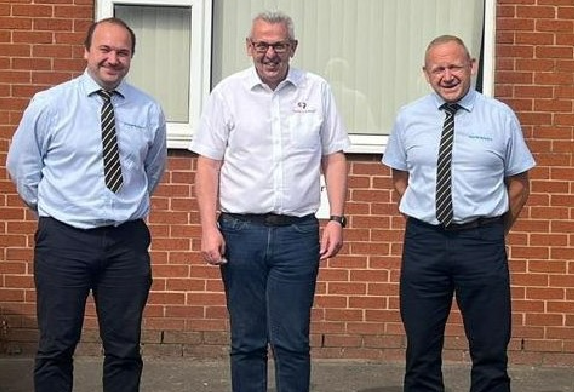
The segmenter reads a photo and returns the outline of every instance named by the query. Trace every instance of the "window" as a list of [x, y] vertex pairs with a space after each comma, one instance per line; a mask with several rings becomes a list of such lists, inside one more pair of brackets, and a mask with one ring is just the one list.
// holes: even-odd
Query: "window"
[[147, 92], [160, 102], [166, 113], [168, 141], [168, 148], [188, 148], [191, 137], [200, 115], [203, 101], [210, 91], [211, 23], [211, 0], [99, 0], [97, 4], [96, 16], [98, 20], [107, 17], [114, 16], [122, 18], [136, 33], [136, 52], [132, 61], [132, 67], [126, 79], [132, 84]]
[[[382, 153], [397, 110], [403, 105], [430, 92], [421, 70], [424, 51], [429, 41], [440, 34], [454, 34], [463, 38], [473, 56], [479, 60], [479, 74], [476, 88], [491, 96], [493, 87], [495, 0], [253, 0], [97, 0], [99, 4], [98, 18], [114, 14], [126, 20], [136, 31], [139, 42], [129, 80], [158, 98], [166, 110], [168, 117], [168, 146], [172, 148], [187, 148], [209, 90], [223, 78], [252, 64], [246, 54], [244, 40], [248, 33], [252, 17], [263, 9], [280, 9], [293, 17], [295, 34], [299, 44], [293, 65], [322, 75], [331, 83], [338, 105], [350, 133], [353, 146], [350, 152], [363, 153]], [[189, 67], [189, 77], [178, 76], [185, 73], [185, 67]]]

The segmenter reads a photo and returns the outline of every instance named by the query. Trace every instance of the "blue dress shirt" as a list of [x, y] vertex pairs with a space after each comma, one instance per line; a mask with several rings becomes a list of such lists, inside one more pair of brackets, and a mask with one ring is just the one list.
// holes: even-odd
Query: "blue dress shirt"
[[[452, 193], [454, 217], [453, 222], [460, 223], [471, 221], [479, 217], [493, 217], [502, 215], [508, 210], [509, 204], [507, 188], [504, 182], [505, 178], [527, 171], [536, 165], [524, 140], [519, 122], [514, 113], [506, 104], [471, 90], [459, 103], [464, 108], [457, 111], [454, 120], [454, 140], [452, 156]], [[439, 108], [444, 102], [437, 94], [433, 93], [401, 108], [398, 114], [382, 161], [386, 166], [409, 173], [408, 187], [399, 204], [399, 210], [406, 215], [433, 224], [440, 224], [435, 215], [436, 167], [441, 134], [446, 112]]]
[[101, 88], [86, 72], [77, 78], [36, 94], [31, 101], [12, 140], [7, 160], [7, 168], [19, 194], [27, 205], [41, 216], [49, 216], [72, 226], [85, 229], [111, 225], [118, 225], [127, 221], [146, 217], [149, 212], [150, 196], [158, 184], [165, 168], [166, 156], [166, 125], [162, 109], [152, 98], [134, 87], [122, 82], [116, 89], [120, 94], [112, 97], [115, 115], [117, 137], [124, 183], [121, 189], [115, 194], [105, 186], [102, 153], [101, 112], [102, 98], [94, 93]]

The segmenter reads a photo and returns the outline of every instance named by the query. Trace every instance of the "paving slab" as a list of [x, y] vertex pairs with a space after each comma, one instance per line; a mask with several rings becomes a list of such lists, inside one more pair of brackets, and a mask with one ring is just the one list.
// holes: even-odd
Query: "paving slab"
[[[206, 361], [188, 358], [166, 358], [145, 358], [141, 392], [231, 392], [228, 361]], [[315, 360], [313, 363], [311, 392], [402, 392], [403, 363], [397, 362], [376, 362], [328, 360]], [[513, 392], [574, 392], [574, 373], [572, 368], [512, 366], [510, 370]], [[33, 358], [24, 357], [0, 357], [0, 392], [33, 392], [32, 380]], [[75, 381], [74, 392], [101, 392], [101, 359], [94, 357], [78, 357], [75, 361]], [[447, 392], [464, 392], [469, 390], [469, 364], [453, 363], [446, 363], [443, 367]], [[274, 392], [272, 364], [270, 362], [270, 373], [269, 392]]]

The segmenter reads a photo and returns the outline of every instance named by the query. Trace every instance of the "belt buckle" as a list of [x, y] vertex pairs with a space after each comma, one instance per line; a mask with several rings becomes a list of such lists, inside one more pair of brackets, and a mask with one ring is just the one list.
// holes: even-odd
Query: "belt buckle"
[[264, 221], [265, 225], [272, 226], [277, 226], [283, 224], [284, 224], [284, 220], [282, 216], [277, 214], [269, 213], [271, 214], [267, 214], [264, 218]]

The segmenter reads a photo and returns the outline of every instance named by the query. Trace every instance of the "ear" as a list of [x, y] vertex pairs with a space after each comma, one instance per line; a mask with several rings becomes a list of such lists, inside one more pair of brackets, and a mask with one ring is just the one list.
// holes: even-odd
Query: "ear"
[[478, 71], [478, 63], [477, 63], [475, 58], [473, 58], [470, 60], [471, 74], [472, 75], [476, 75]]
[[431, 82], [430, 78], [430, 74], [427, 70], [425, 66], [422, 67], [422, 71], [423, 73], [425, 78], [430, 85]]
[[296, 51], [298, 45], [298, 41], [296, 40], [291, 40], [291, 57], [293, 57]]
[[245, 42], [246, 46], [246, 53], [248, 56], [252, 56], [252, 47], [251, 40], [250, 38], [246, 38]]
[[89, 55], [89, 51], [86, 49], [85, 48], [84, 55], [84, 59], [87, 60], [88, 60]]

